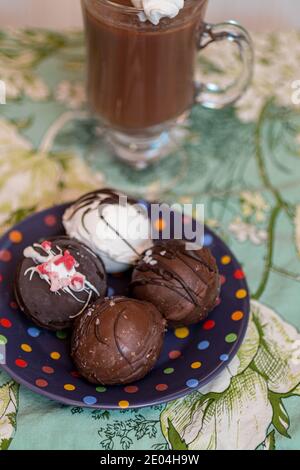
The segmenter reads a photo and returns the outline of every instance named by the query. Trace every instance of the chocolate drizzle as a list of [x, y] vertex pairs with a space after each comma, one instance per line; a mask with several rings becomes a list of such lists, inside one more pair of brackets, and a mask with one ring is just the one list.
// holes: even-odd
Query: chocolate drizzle
[[[73, 323], [75, 317], [79, 316], [87, 307], [99, 297], [104, 298], [107, 288], [107, 281], [104, 266], [101, 260], [94, 255], [89, 248], [75, 240], [64, 236], [53, 238], [44, 243], [51, 243], [55, 253], [62, 254], [67, 250], [78, 264], [78, 269], [82, 277], [85, 281], [82, 289], [74, 291], [70, 288], [63, 287], [59, 290], [54, 292], [50, 290], [49, 284], [43, 276], [35, 274], [39, 263], [44, 261], [44, 258], [48, 253], [42, 245], [35, 244], [34, 249], [35, 256], [39, 258], [24, 257], [20, 263], [16, 275], [16, 281], [14, 287], [16, 298], [22, 311], [28, 315], [32, 321], [41, 327], [53, 330], [59, 330], [70, 327]], [[30, 273], [34, 274], [31, 278]]]
[[[139, 285], [151, 284], [165, 287], [177, 293], [190, 301], [196, 306], [202, 306], [202, 303], [197, 294], [183, 278], [177, 272], [164, 262], [164, 258], [170, 260], [179, 260], [183, 263], [196, 274], [202, 283], [207, 285], [207, 281], [201, 273], [201, 270], [197, 270], [195, 265], [189, 264], [189, 259], [203, 265], [209, 271], [217, 274], [217, 270], [206, 262], [203, 255], [203, 250], [189, 251], [185, 250], [185, 244], [180, 241], [174, 241], [170, 242], [164, 241], [160, 241], [148, 252], [152, 251], [151, 258], [157, 263], [146, 262], [145, 259], [138, 264], [136, 271], [143, 273], [150, 271], [158, 276], [157, 278], [139, 277], [130, 283], [131, 289]], [[179, 285], [174, 284], [174, 279]]]
[[[184, 241], [173, 240], [171, 241], [161, 241], [155, 244], [152, 249], [147, 251], [143, 259], [139, 262], [134, 271], [130, 289], [134, 297], [150, 301], [169, 319], [169, 312], [176, 324], [177, 318], [182, 325], [191, 320], [190, 315], [192, 310], [193, 323], [196, 317], [203, 319], [213, 307], [219, 294], [220, 286], [218, 270], [215, 260], [207, 248], [191, 251], [187, 250]], [[181, 297], [180, 312], [172, 311], [168, 304], [173, 303], [177, 297]], [[188, 318], [186, 321], [185, 314]]]
[[[125, 198], [126, 197], [126, 203], [132, 205], [136, 205], [137, 201], [124, 195], [118, 193], [110, 189], [102, 189], [100, 190], [96, 190], [87, 194], [83, 196], [74, 203], [66, 219], [68, 221], [72, 219], [77, 212], [85, 208], [85, 210], [81, 217], [81, 222], [83, 227], [87, 234], [91, 234], [90, 233], [85, 223], [85, 219], [88, 214], [96, 208], [98, 211], [99, 217], [107, 226], [111, 230], [115, 233], [117, 237], [123, 241], [138, 257], [140, 255], [134, 247], [120, 234], [118, 230], [111, 225], [105, 218], [103, 214], [104, 211], [107, 206], [118, 205], [122, 204], [122, 197]], [[94, 207], [94, 203], [98, 203], [96, 207]]]

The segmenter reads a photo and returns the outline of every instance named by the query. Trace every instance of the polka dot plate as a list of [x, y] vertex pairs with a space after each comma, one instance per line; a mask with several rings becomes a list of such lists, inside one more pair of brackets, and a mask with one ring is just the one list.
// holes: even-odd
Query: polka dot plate
[[[156, 367], [146, 378], [129, 386], [97, 387], [84, 381], [76, 371], [69, 355], [69, 342], [70, 332], [66, 331], [55, 333], [38, 328], [29, 321], [17, 307], [13, 294], [14, 276], [24, 248], [39, 240], [63, 234], [61, 219], [66, 206], [59, 206], [29, 217], [11, 230], [0, 241], [0, 362], [4, 370], [17, 381], [35, 392], [65, 404], [104, 409], [116, 409], [135, 408], [162, 403], [181, 397], [188, 393], [205, 385], [220, 373], [235, 356], [247, 330], [250, 310], [248, 288], [242, 268], [226, 245], [209, 229], [205, 229], [204, 244], [210, 248], [217, 260], [220, 271], [222, 287], [219, 302], [207, 321], [189, 328], [180, 328], [167, 332], [163, 350]], [[126, 294], [130, 272], [124, 274], [110, 276], [108, 295]], [[160, 230], [165, 224], [163, 220], [155, 221], [156, 230]], [[187, 219], [178, 214], [184, 225]]]

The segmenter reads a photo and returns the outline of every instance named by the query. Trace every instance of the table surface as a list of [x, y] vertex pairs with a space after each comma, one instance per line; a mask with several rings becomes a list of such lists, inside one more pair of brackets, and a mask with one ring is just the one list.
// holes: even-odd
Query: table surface
[[[299, 293], [300, 271], [300, 109], [291, 83], [299, 78], [300, 34], [296, 32], [255, 36], [256, 64], [253, 85], [236, 107], [221, 111], [211, 111], [195, 108], [190, 119], [184, 151], [142, 173], [138, 173], [112, 160], [100, 145], [96, 152], [97, 128], [85, 111], [83, 38], [81, 33], [52, 33], [40, 30], [14, 31], [0, 31], [0, 78], [7, 83], [7, 105], [1, 105], [0, 130], [0, 220], [3, 231], [32, 212], [76, 197], [86, 191], [101, 186], [114, 186], [144, 198], [184, 203], [206, 203], [206, 222], [226, 241], [240, 259], [247, 274], [252, 294], [252, 315], [247, 337], [238, 355], [223, 374], [205, 388], [171, 404], [139, 410], [99, 411], [63, 406], [34, 394], [16, 384], [0, 370], [0, 449], [179, 449], [187, 447], [191, 449], [300, 449], [300, 340]], [[202, 76], [212, 75], [222, 83], [226, 81], [226, 70], [236, 71], [228, 50], [221, 54], [212, 48], [198, 60]], [[5, 256], [0, 252], [0, 283]], [[0, 321], [0, 335], [5, 336], [5, 321]]]

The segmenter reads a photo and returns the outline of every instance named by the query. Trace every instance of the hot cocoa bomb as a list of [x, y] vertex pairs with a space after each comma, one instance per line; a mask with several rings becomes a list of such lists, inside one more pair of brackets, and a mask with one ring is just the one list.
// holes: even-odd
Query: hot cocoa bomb
[[119, 297], [96, 301], [75, 323], [72, 338], [71, 355], [80, 374], [91, 383], [106, 385], [128, 384], [143, 378], [154, 366], [160, 354], [162, 348], [166, 323], [162, 316], [154, 306], [147, 302]]
[[16, 299], [21, 310], [36, 324], [41, 327], [52, 330], [62, 330], [71, 326], [75, 317], [81, 314], [89, 304], [93, 303], [98, 298], [104, 298], [107, 288], [107, 280], [105, 270], [102, 262], [89, 248], [75, 240], [64, 237], [58, 237], [28, 246], [24, 251], [24, 256], [18, 267], [14, 288]]
[[67, 209], [63, 217], [63, 222], [67, 233], [71, 237], [76, 239], [90, 247], [93, 252], [99, 256], [104, 263], [107, 273], [116, 273], [125, 271], [134, 265], [144, 251], [152, 246], [151, 235], [151, 226], [148, 215], [143, 207], [139, 205], [137, 201], [122, 193], [109, 189], [102, 189], [83, 196]]
[[179, 240], [172, 240], [157, 243], [143, 255], [133, 272], [130, 289], [132, 296], [138, 299], [150, 302], [155, 305], [168, 322], [170, 327], [187, 326], [205, 320], [215, 305], [220, 291], [220, 282], [217, 264], [210, 250], [206, 248], [201, 249], [187, 250], [186, 243]]

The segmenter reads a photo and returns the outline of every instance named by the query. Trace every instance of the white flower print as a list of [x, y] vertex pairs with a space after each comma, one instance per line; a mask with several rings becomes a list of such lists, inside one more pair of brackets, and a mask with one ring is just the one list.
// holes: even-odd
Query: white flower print
[[252, 314], [246, 338], [231, 366], [212, 382], [208, 387], [169, 404], [161, 414], [161, 424], [164, 435], [175, 450], [179, 440], [173, 442], [169, 430], [171, 424], [189, 450], [254, 450], [260, 446], [273, 448], [275, 444], [274, 430], [270, 435], [270, 425], [274, 426], [277, 432], [288, 437], [289, 419], [281, 398], [290, 393], [295, 396], [299, 394], [300, 362], [290, 360], [295, 354], [295, 344], [298, 345], [300, 336], [295, 328], [281, 319], [273, 310], [258, 302], [254, 301], [251, 306]]
[[233, 234], [238, 241], [242, 243], [249, 241], [255, 245], [260, 245], [264, 243], [267, 239], [267, 233], [264, 229], [259, 229], [254, 225], [245, 222], [239, 217], [229, 224], [229, 231]]
[[71, 109], [76, 109], [81, 108], [86, 101], [86, 94], [84, 86], [82, 83], [73, 83], [69, 81], [63, 81], [58, 85], [55, 96], [58, 101], [66, 105]]
[[49, 96], [49, 90], [45, 82], [34, 73], [33, 64], [36, 58], [35, 54], [30, 51], [26, 51], [21, 54], [13, 58], [8, 57], [5, 55], [1, 55], [0, 72], [0, 79], [5, 82], [6, 86], [7, 99], [10, 100], [18, 99], [23, 95], [27, 96], [35, 101], [44, 100]]
[[257, 222], [261, 222], [265, 221], [265, 212], [269, 211], [269, 206], [266, 202], [261, 194], [257, 192], [244, 191], [241, 195], [242, 214], [247, 218], [254, 215]]
[[38, 101], [46, 99], [48, 97], [49, 93], [48, 87], [46, 85], [42, 80], [38, 78], [34, 78], [25, 88], [26, 94], [28, 97], [35, 101]]
[[14, 433], [15, 429], [15, 418], [17, 409], [18, 393], [18, 386], [12, 381], [8, 383], [0, 386], [0, 450], [6, 450], [8, 447]]
[[[50, 154], [51, 150], [45, 151], [33, 149], [29, 141], [19, 135], [14, 125], [3, 119], [0, 119], [0, 139], [2, 144], [0, 148], [0, 163], [2, 171], [0, 181], [0, 223], [4, 225], [12, 213], [21, 207], [25, 209], [34, 207], [38, 210], [53, 204], [58, 194], [61, 201], [76, 199], [78, 195], [103, 185], [103, 175], [99, 173], [93, 174], [85, 164], [73, 153]], [[6, 226], [1, 226], [2, 231]]]

